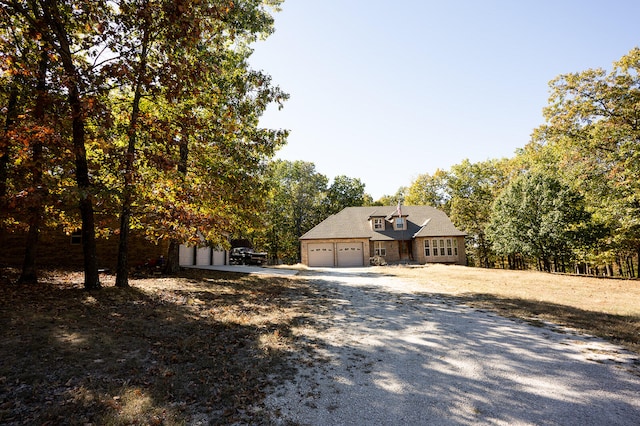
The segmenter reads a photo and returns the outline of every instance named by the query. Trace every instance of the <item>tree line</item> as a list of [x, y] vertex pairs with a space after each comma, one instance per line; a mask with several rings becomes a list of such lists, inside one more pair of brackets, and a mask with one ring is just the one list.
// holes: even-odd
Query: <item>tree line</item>
[[288, 96], [262, 71], [252, 70], [248, 64], [252, 42], [273, 32], [273, 15], [281, 0], [214, 1], [166, 0], [79, 1], [75, 0], [0, 0], [0, 104], [3, 112], [0, 133], [0, 219], [4, 232], [22, 231], [28, 236], [20, 282], [37, 282], [37, 241], [42, 228], [81, 229], [86, 289], [100, 288], [96, 244], [97, 237], [119, 238], [116, 284], [128, 286], [128, 236], [135, 231], [151, 241], [170, 240], [166, 272], [176, 271], [180, 243], [228, 245], [228, 237], [247, 238], [268, 251], [272, 262], [299, 262], [299, 237], [326, 217], [348, 206], [369, 205], [424, 204], [442, 208], [467, 235], [467, 250], [471, 264], [484, 267], [537, 268], [542, 270], [637, 276], [640, 247], [640, 136], [640, 51], [637, 47], [615, 63], [612, 71], [590, 70], [558, 76], [551, 82], [549, 104], [544, 111], [546, 122], [534, 131], [532, 140], [512, 158], [471, 163], [467, 159], [449, 169], [418, 176], [410, 185], [374, 202], [359, 179], [340, 175], [331, 182], [309, 162], [272, 160], [274, 153], [285, 143], [288, 131], [260, 128], [258, 119], [272, 102], [281, 106]]
[[365, 184], [359, 179], [341, 175], [335, 177], [329, 185], [329, 178], [316, 170], [314, 163], [303, 161], [274, 160], [269, 163], [265, 178], [268, 188], [262, 219], [257, 227], [243, 229], [238, 236], [249, 239], [256, 246], [267, 251], [271, 263], [282, 263], [291, 264], [299, 262], [301, 257], [299, 237], [323, 220], [347, 207], [369, 205], [373, 204], [373, 198], [365, 192]]
[[84, 284], [87, 289], [100, 288], [96, 250], [96, 237], [119, 238], [116, 286], [128, 286], [128, 249], [130, 232], [135, 231], [151, 241], [170, 240], [167, 270], [176, 269], [179, 243], [203, 240], [225, 244], [224, 232], [255, 220], [267, 190], [263, 177], [269, 160], [286, 139], [287, 131], [260, 128], [258, 121], [268, 104], [283, 102], [288, 96], [263, 72], [249, 68], [250, 43], [273, 32], [273, 12], [279, 8], [281, 0], [214, 1], [196, 0], [0, 0], [0, 102], [3, 118], [0, 133], [0, 216], [3, 232], [25, 231], [28, 235], [20, 282], [37, 282], [36, 251], [41, 228], [61, 228], [68, 232], [81, 228], [84, 263]]
[[[273, 164], [267, 214], [268, 227], [258, 240], [274, 257], [291, 263], [300, 259], [298, 238], [321, 220], [347, 206], [376, 205], [395, 205], [399, 200], [408, 205], [430, 205], [445, 211], [459, 229], [467, 233], [466, 246], [469, 262], [472, 266], [520, 269], [536, 268], [543, 271], [630, 277], [640, 277], [638, 262], [640, 255], [640, 50], [635, 48], [616, 62], [610, 72], [600, 69], [560, 75], [549, 83], [550, 91], [549, 104], [544, 110], [545, 123], [534, 130], [531, 140], [511, 158], [491, 159], [475, 163], [465, 160], [449, 169], [420, 175], [408, 186], [400, 187], [395, 194], [384, 196], [374, 202], [362, 189], [356, 197], [346, 197], [340, 202], [332, 204], [331, 200], [339, 199], [340, 189], [326, 187], [328, 179], [316, 172], [312, 163], [296, 162], [277, 162]], [[346, 185], [352, 178], [336, 177], [336, 186], [343, 178]]]
[[399, 189], [408, 204], [428, 204], [444, 209], [458, 228], [468, 233], [467, 248], [471, 264], [484, 267], [535, 268], [542, 270], [639, 278], [640, 233], [640, 49], [634, 48], [614, 64], [612, 71], [597, 69], [561, 75], [550, 82], [549, 104], [544, 109], [545, 123], [534, 130], [531, 141], [512, 158], [472, 163], [466, 160], [447, 171], [441, 170], [419, 176], [408, 187]]

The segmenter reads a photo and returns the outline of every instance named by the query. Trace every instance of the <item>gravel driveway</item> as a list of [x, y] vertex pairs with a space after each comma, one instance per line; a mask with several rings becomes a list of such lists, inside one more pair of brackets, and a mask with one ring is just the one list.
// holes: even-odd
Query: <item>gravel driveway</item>
[[299, 359], [301, 367], [295, 379], [279, 388], [267, 399], [268, 407], [281, 424], [332, 425], [640, 425], [640, 369], [638, 357], [604, 341], [565, 330], [537, 327], [464, 306], [445, 296], [427, 293], [430, 289], [364, 269], [313, 270], [302, 273], [319, 287], [325, 299], [316, 325], [299, 329], [299, 336], [316, 348]]

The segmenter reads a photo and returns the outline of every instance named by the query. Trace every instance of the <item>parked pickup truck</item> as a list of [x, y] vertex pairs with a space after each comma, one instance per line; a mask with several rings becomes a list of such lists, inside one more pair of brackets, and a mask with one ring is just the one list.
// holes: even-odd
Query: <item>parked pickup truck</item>
[[261, 265], [267, 261], [267, 253], [263, 253], [255, 252], [252, 248], [244, 247], [237, 247], [231, 249], [230, 254], [230, 264], [257, 265]]

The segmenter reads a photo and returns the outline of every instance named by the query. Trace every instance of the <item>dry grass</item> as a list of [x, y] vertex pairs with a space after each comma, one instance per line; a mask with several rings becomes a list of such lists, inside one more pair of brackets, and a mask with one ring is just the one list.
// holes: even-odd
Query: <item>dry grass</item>
[[[29, 424], [171, 425], [190, 424], [272, 424], [262, 401], [271, 387], [293, 377], [292, 355], [312, 344], [296, 337], [305, 325], [312, 322], [317, 310], [327, 309], [318, 290], [303, 278], [265, 277], [188, 270], [181, 277], [132, 280], [130, 289], [113, 288], [113, 277], [103, 276], [103, 290], [89, 293], [81, 288], [81, 273], [50, 273], [38, 286], [22, 287], [9, 284], [5, 272], [0, 301], [0, 424], [16, 425]], [[371, 268], [387, 275], [399, 275], [422, 283], [425, 291], [483, 309], [488, 309], [536, 323], [547, 321], [572, 327], [618, 342], [640, 353], [640, 282], [571, 277], [529, 272], [519, 272], [436, 265], [416, 268], [394, 267]]]
[[440, 265], [430, 265], [422, 267], [384, 267], [379, 270], [387, 274], [409, 278], [423, 284], [426, 292], [448, 295], [468, 305], [483, 309], [491, 309], [503, 315], [541, 324], [549, 322], [577, 329], [583, 332], [601, 337], [622, 345], [635, 352], [640, 353], [640, 280], [616, 280], [551, 274], [532, 271], [516, 271], [474, 268]]
[[262, 411], [261, 402], [270, 385], [292, 376], [293, 372], [286, 361], [297, 348], [291, 336], [293, 329], [310, 314], [306, 303], [312, 290], [304, 281], [273, 277], [261, 278], [232, 274], [191, 271], [180, 277], [133, 280], [131, 289], [113, 288], [113, 277], [103, 277], [104, 290], [88, 292], [81, 288], [82, 274], [52, 273], [36, 287], [20, 287], [4, 282], [0, 304], [1, 344], [0, 349], [0, 424], [101, 424], [114, 425], [137, 424], [183, 424], [201, 419], [204, 424], [255, 423], [269, 424], [269, 414]]

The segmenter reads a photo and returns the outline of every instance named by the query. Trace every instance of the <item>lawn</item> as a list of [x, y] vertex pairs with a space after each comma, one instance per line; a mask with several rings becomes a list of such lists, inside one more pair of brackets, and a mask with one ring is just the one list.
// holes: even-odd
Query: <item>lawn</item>
[[479, 308], [496, 311], [505, 316], [518, 318], [540, 325], [550, 322], [579, 330], [586, 333], [598, 336], [622, 345], [635, 352], [640, 353], [640, 280], [624, 280], [551, 274], [534, 271], [517, 271], [475, 268], [440, 264], [417, 267], [394, 266], [380, 268], [381, 272], [414, 280], [423, 284], [426, 292], [443, 294], [455, 298], [462, 303]]
[[275, 277], [263, 278], [233, 274], [190, 271], [180, 277], [132, 280], [130, 289], [115, 289], [113, 276], [102, 276], [104, 290], [88, 292], [81, 288], [82, 275], [78, 273], [49, 273], [39, 286], [25, 287], [3, 283], [0, 305], [0, 424], [164, 424], [171, 425], [202, 420], [202, 424], [216, 424], [269, 422], [268, 413], [262, 412], [260, 403], [270, 385], [286, 380], [294, 373], [286, 359], [300, 348], [291, 336], [292, 329], [308, 320], [313, 291], [305, 281]]
[[[89, 424], [112, 425], [146, 424], [272, 424], [271, 415], [263, 406], [263, 399], [272, 387], [295, 376], [295, 353], [312, 349], [311, 343], [299, 338], [302, 329], [313, 322], [315, 309], [325, 309], [321, 291], [302, 277], [250, 276], [220, 272], [186, 271], [176, 278], [163, 277], [131, 280], [131, 289], [115, 289], [113, 276], [102, 276], [104, 289], [90, 293], [82, 289], [82, 273], [48, 272], [38, 286], [17, 286], [9, 283], [16, 272], [4, 269], [0, 306], [0, 424]], [[425, 291], [482, 309], [492, 310], [543, 326], [549, 321], [613, 340], [640, 354], [640, 282], [561, 276], [540, 273], [477, 269], [454, 266], [433, 265], [422, 267], [377, 267], [370, 270], [421, 282]]]

